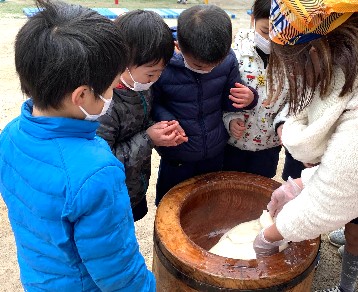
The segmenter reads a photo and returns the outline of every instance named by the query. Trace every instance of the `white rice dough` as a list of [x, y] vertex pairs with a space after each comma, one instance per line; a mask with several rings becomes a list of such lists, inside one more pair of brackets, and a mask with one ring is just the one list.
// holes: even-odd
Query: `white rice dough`
[[[262, 229], [272, 225], [274, 223], [272, 218], [268, 212], [265, 209], [262, 214], [258, 219], [242, 223], [236, 226], [224, 234], [216, 245], [212, 247], [208, 252], [225, 257], [236, 259], [241, 259], [245, 260], [256, 259], [256, 255], [253, 246], [253, 242], [256, 237]], [[286, 246], [284, 247], [280, 247], [280, 251], [283, 250]]]

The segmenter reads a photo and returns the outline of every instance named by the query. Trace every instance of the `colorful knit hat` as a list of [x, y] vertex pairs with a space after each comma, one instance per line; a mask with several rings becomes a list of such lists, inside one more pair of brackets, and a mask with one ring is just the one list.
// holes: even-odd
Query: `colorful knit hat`
[[273, 42], [283, 45], [293, 45], [305, 43], [323, 36], [336, 28], [346, 21], [354, 12], [358, 12], [358, 0], [276, 0], [272, 0], [270, 18], [270, 37]]

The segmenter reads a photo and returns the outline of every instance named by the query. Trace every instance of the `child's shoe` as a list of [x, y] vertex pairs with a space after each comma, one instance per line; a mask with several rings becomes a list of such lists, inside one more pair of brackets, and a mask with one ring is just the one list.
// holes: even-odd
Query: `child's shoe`
[[343, 256], [344, 250], [344, 245], [343, 245], [339, 247], [338, 249], [338, 253], [342, 259]]
[[346, 240], [345, 241], [344, 228], [341, 228], [333, 231], [328, 235], [328, 239], [331, 244], [335, 246], [339, 247], [345, 244]]

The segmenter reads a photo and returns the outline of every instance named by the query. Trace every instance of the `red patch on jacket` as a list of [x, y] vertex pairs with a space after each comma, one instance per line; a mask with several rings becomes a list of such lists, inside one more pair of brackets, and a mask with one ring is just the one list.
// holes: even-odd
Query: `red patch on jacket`
[[126, 86], [120, 83], [115, 87], [118, 89], [128, 89]]

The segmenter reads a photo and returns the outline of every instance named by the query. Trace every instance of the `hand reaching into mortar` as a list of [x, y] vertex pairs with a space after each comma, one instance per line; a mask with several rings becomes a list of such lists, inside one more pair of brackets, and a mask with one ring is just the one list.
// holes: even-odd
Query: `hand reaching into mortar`
[[266, 257], [266, 256], [270, 256], [279, 252], [280, 250], [280, 246], [281, 246], [288, 242], [282, 238], [282, 236], [277, 229], [275, 224], [274, 224], [269, 227], [262, 229], [261, 231], [256, 237], [253, 243], [253, 247], [255, 251], [256, 255], [257, 258]]
[[301, 193], [302, 189], [302, 183], [301, 179], [295, 179], [295, 180], [290, 177], [289, 176], [288, 180], [272, 193], [271, 200], [267, 206], [267, 209], [272, 217], [276, 217], [277, 215], [282, 209], [285, 204], [296, 197]]

